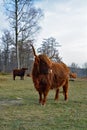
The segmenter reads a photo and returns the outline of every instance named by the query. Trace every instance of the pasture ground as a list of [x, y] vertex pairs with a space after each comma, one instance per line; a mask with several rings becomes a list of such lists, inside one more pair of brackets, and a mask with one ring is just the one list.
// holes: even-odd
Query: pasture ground
[[27, 77], [25, 77], [25, 80], [19, 80], [19, 78], [18, 76], [14, 82], [11, 75], [4, 76], [6, 75], [3, 76], [0, 76], [0, 130], [87, 130], [87, 80], [77, 80], [73, 82], [70, 81], [69, 84], [69, 98], [68, 102], [65, 102], [63, 98], [64, 98], [62, 93], [60, 93], [60, 97], [58, 102], [54, 102], [54, 98], [55, 92], [56, 91], [52, 90], [49, 92], [46, 106], [40, 106], [38, 102], [38, 94], [33, 85], [31, 78]]

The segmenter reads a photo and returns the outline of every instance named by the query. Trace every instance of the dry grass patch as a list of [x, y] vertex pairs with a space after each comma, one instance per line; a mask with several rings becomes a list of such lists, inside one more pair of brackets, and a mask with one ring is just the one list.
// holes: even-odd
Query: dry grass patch
[[54, 97], [55, 91], [50, 91], [48, 97], [47, 103], [46, 106], [40, 106], [38, 102], [38, 94], [33, 86], [31, 78], [27, 77], [25, 77], [25, 80], [20, 80], [18, 77], [15, 81], [13, 80], [12, 79], [12, 75], [9, 76], [0, 76], [0, 78], [4, 79], [7, 79], [2, 82], [0, 82], [0, 130], [44, 130], [86, 130], [87, 128], [87, 81], [80, 80], [80, 81], [77, 80], [73, 82], [70, 82], [69, 89], [69, 100], [70, 101], [66, 102], [62, 99], [64, 98], [62, 93], [60, 93], [60, 98], [58, 102], [54, 102]]

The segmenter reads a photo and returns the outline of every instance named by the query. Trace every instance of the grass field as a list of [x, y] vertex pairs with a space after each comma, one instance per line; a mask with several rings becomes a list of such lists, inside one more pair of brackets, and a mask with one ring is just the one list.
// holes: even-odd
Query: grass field
[[54, 102], [54, 97], [55, 91], [53, 90], [50, 91], [48, 97], [46, 106], [40, 106], [38, 102], [38, 94], [33, 85], [31, 78], [27, 77], [25, 77], [25, 80], [19, 80], [19, 76], [15, 81], [12, 80], [12, 76], [10, 75], [6, 76], [0, 76], [0, 130], [87, 130], [87, 80], [77, 80], [73, 82], [69, 82], [69, 98], [68, 102], [65, 102], [63, 98], [64, 98], [62, 93], [60, 93], [60, 97], [58, 102]]

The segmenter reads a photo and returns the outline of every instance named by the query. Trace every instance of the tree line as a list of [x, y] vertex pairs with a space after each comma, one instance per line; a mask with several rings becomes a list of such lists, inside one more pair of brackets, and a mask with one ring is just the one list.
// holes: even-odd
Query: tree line
[[[15, 44], [11, 35], [9, 31], [7, 29], [3, 34], [1, 39], [1, 43], [2, 49], [0, 51], [0, 71], [3, 72], [10, 72], [15, 68], [17, 68], [16, 55], [16, 49]], [[58, 47], [60, 46], [58, 42], [56, 42], [56, 39], [52, 37], [51, 37], [47, 39], [43, 39], [41, 46], [37, 49], [37, 53], [39, 54], [42, 53], [47, 55], [53, 60], [57, 62], [59, 62], [63, 59], [59, 56]], [[33, 44], [32, 41], [29, 41], [25, 43], [26, 42], [20, 41], [19, 42], [19, 54], [20, 64], [20, 68], [25, 67], [27, 67], [29, 71], [30, 72], [32, 68], [33, 60], [34, 57], [33, 56], [32, 49], [30, 45], [31, 44]]]

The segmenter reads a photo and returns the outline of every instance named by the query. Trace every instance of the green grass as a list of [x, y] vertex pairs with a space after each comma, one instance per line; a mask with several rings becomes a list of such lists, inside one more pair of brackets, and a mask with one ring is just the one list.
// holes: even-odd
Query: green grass
[[87, 130], [87, 81], [85, 80], [77, 80], [73, 82], [69, 82], [69, 99], [67, 103], [66, 101], [65, 103], [64, 98], [62, 93], [60, 93], [60, 97], [58, 102], [54, 102], [54, 98], [55, 92], [54, 90], [51, 90], [48, 95], [46, 106], [40, 106], [38, 102], [38, 94], [33, 85], [31, 78], [27, 77], [25, 77], [25, 80], [19, 80], [19, 77], [17, 77], [15, 81], [12, 80], [12, 76], [11, 75], [7, 76], [8, 75], [2, 75], [4, 76], [0, 76], [0, 130]]

